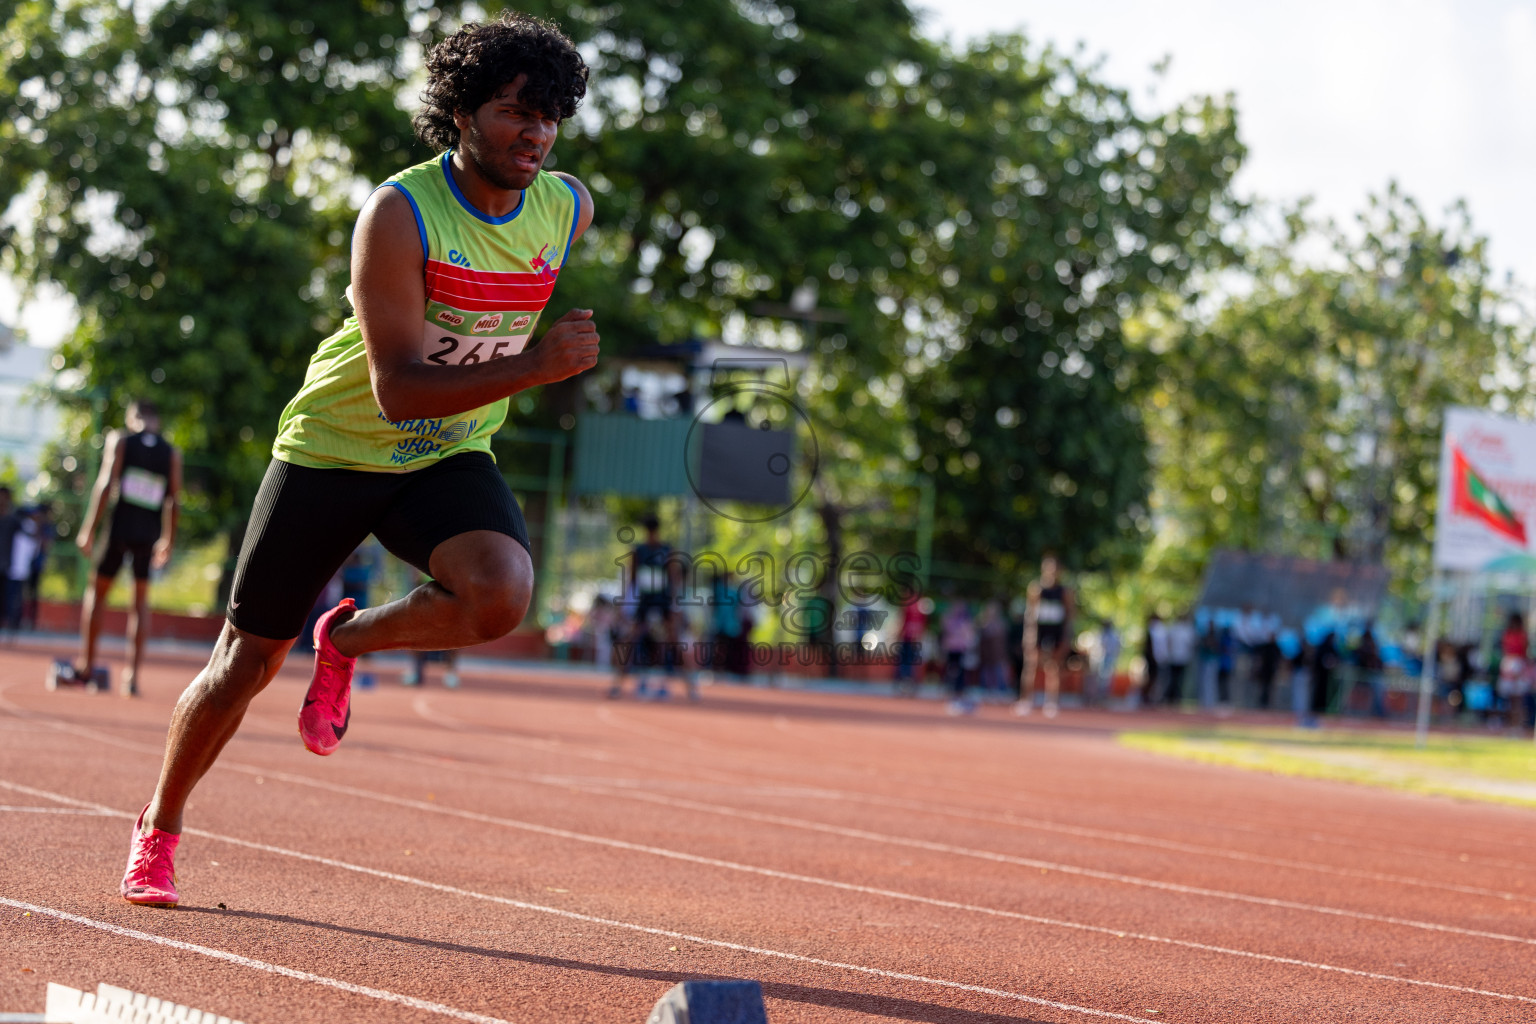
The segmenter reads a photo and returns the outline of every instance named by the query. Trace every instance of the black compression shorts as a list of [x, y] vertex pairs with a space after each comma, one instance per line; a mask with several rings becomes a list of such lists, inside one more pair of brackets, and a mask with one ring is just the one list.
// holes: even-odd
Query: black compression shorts
[[131, 560], [133, 576], [135, 580], [142, 581], [148, 580], [155, 541], [144, 543], [129, 543], [118, 537], [109, 535], [108, 541], [96, 566], [97, 575], [112, 579], [117, 576], [125, 560]]
[[440, 543], [468, 532], [486, 530], [506, 534], [529, 548], [529, 537], [520, 507], [490, 456], [480, 451], [450, 456], [421, 470], [399, 473], [303, 467], [273, 459], [258, 493], [241, 549], [226, 617], [240, 631], [271, 639], [296, 638], [323, 588], [343, 562], [372, 533], [389, 552], [430, 576], [430, 555]]

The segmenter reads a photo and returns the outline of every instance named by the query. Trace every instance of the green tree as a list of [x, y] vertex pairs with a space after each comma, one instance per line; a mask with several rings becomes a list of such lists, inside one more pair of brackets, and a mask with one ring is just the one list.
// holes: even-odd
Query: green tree
[[1164, 304], [1136, 327], [1137, 371], [1145, 391], [1155, 449], [1160, 541], [1151, 551], [1148, 572], [1191, 588], [1210, 552], [1218, 546], [1387, 564], [1406, 593], [1425, 580], [1435, 504], [1443, 408], [1457, 404], [1512, 410], [1527, 406], [1536, 358], [1531, 322], [1496, 283], [1483, 239], [1460, 204], [1437, 223], [1394, 186], [1371, 201], [1350, 231], [1292, 210], [1275, 241], [1253, 247], [1240, 274], [1222, 282], [1227, 298], [1205, 313], [1187, 304]]
[[1019, 38], [999, 38], [947, 60], [930, 74], [921, 113], [949, 126], [943, 160], [921, 165], [950, 197], [944, 219], [921, 227], [925, 238], [911, 255], [925, 265], [927, 288], [900, 297], [899, 315], [920, 325], [908, 340], [906, 370], [912, 382], [908, 411], [924, 467], [940, 479], [937, 553], [949, 561], [993, 567], [1003, 575], [1029, 572], [1045, 549], [1056, 549], [1081, 569], [1121, 561], [1146, 531], [1148, 494], [1147, 441], [1134, 379], [1127, 371], [1124, 331], [1127, 319], [1156, 295], [1185, 293], [1195, 272], [1219, 265], [1228, 255], [1220, 236], [1240, 209], [1228, 189], [1244, 154], [1231, 107], [1204, 98], [1153, 114], [1138, 113], [1125, 94], [1057, 52], [1034, 53]]
[[[634, 4], [573, 20], [598, 49], [591, 121], [561, 143], [560, 158], [618, 210], [570, 269], [584, 289], [603, 297], [604, 334], [625, 348], [738, 326], [767, 338], [781, 326], [816, 357], [806, 390], [827, 456], [816, 496], [825, 541], [836, 560], [844, 510], [888, 506], [878, 492], [917, 464], [940, 479], [940, 553], [950, 561], [1007, 571], [1057, 545], [1091, 562], [1146, 522], [1145, 438], [1121, 360], [1120, 323], [1152, 293], [1180, 285], [1222, 253], [1218, 235], [1236, 206], [1226, 190], [1243, 154], [1230, 108], [1206, 101], [1147, 117], [1134, 112], [1127, 98], [1060, 54], [1034, 52], [1019, 38], [998, 39], [956, 55], [920, 37], [902, 3], [833, 4], [794, 8], [714, 2], [690, 5], [686, 20], [667, 4]], [[817, 282], [820, 306], [841, 312], [847, 321], [812, 332], [770, 315], [805, 281]]]
[[132, 395], [153, 395], [163, 408], [172, 438], [188, 450], [192, 484], [200, 491], [189, 525], [195, 533], [241, 529], [267, 458], [279, 411], [298, 385], [313, 344], [341, 318], [356, 178], [379, 179], [413, 157], [408, 123], [395, 102], [407, 41], [436, 17], [393, 2], [171, 2], [161, 5], [69, 0], [10, 4], [0, 35], [0, 201], [19, 213], [3, 240], [7, 269], [30, 282], [53, 281], [73, 295], [81, 323], [60, 351], [81, 417], [70, 430], [79, 443], [100, 448], [99, 423], [85, 428], [86, 395], [115, 417]]

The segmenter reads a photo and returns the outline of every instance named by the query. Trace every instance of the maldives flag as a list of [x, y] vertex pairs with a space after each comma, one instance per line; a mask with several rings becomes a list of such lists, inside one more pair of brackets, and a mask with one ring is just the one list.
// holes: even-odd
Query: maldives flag
[[1459, 447], [1452, 443], [1453, 469], [1453, 512], [1476, 519], [1501, 536], [1524, 547], [1527, 543], [1525, 525], [1494, 490], [1473, 468]]

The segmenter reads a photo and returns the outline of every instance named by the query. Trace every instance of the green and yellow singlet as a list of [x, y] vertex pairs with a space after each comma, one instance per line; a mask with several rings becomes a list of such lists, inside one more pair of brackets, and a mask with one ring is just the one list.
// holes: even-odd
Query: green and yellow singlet
[[[574, 189], [562, 178], [541, 170], [511, 214], [493, 218], [472, 207], [455, 183], [449, 161], [451, 152], [398, 173], [384, 184], [402, 191], [412, 206], [425, 256], [426, 305], [422, 331], [423, 359], [439, 365], [474, 365], [517, 353], [526, 346], [569, 252], [581, 206]], [[414, 470], [455, 453], [490, 450], [490, 438], [506, 419], [507, 399], [450, 417], [389, 422], [374, 399], [361, 331], [355, 314], [321, 344], [309, 363], [304, 384], [283, 412], [272, 454], [278, 459], [301, 466], [395, 472]]]

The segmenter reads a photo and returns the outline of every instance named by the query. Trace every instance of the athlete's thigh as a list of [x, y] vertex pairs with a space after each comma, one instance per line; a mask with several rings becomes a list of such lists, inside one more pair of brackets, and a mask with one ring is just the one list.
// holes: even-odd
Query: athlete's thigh
[[129, 552], [134, 580], [144, 582], [149, 579], [153, 553], [153, 543], [145, 544], [137, 543], [129, 546]]
[[272, 640], [290, 640], [300, 633], [310, 610], [328, 581], [349, 555], [368, 537], [399, 481], [396, 475], [339, 469], [312, 469], [273, 459], [261, 485], [243, 541], [226, 616], [241, 633]]
[[[490, 456], [478, 451], [451, 456], [424, 469], [407, 474], [408, 479], [390, 501], [373, 532], [388, 551], [434, 578], [433, 555], [445, 542], [471, 534], [485, 532], [515, 541], [525, 555], [531, 544], [520, 507]], [[517, 561], [521, 558], [496, 538], [477, 538], [455, 546], [462, 547], [483, 543], [488, 557]]]
[[127, 554], [127, 546], [117, 538], [109, 535], [108, 540], [96, 563], [95, 570], [98, 577], [104, 577], [110, 580], [115, 578], [121, 569]]

